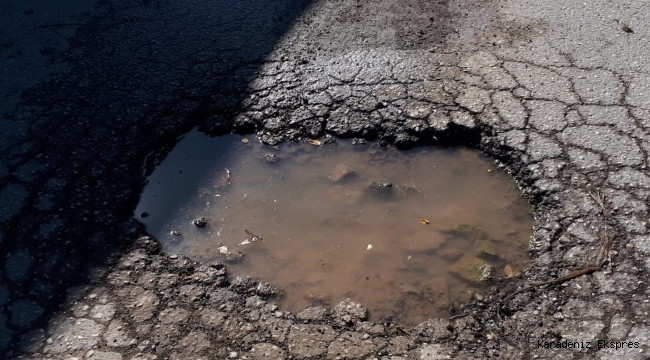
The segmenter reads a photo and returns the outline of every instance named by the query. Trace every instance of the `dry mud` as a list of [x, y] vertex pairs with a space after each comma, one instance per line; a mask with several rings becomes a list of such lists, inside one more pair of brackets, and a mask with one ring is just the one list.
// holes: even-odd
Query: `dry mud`
[[[5, 72], [14, 76], [3, 87], [0, 180], [0, 243], [5, 251], [0, 279], [0, 349], [4, 357], [118, 359], [188, 358], [479, 359], [495, 357], [509, 359], [644, 359], [650, 356], [648, 229], [650, 115], [647, 30], [649, 7], [642, 1], [576, 3], [568, 1], [541, 3], [521, 0], [494, 2], [374, 2], [340, 1], [265, 3], [196, 2], [192, 7], [163, 2], [101, 1], [94, 8], [80, 3], [56, 10], [9, 2], [3, 15], [6, 38], [0, 44]], [[433, 319], [413, 329], [365, 322], [366, 311], [352, 300], [331, 309], [312, 309], [295, 315], [279, 311], [264, 301], [270, 287], [243, 279], [229, 279], [221, 264], [199, 264], [188, 259], [161, 255], [155, 242], [130, 215], [143, 184], [142, 162], [152, 165], [162, 159], [177, 137], [195, 126], [211, 134], [255, 132], [265, 143], [321, 137], [355, 137], [406, 148], [429, 143], [471, 145], [502, 161], [536, 209], [535, 229], [530, 248], [533, 260], [519, 287], [556, 278], [594, 263], [602, 229], [613, 233], [612, 260], [604, 269], [565, 282], [548, 290], [520, 293], [505, 303], [498, 301], [511, 290], [495, 285], [467, 306], [468, 316], [450, 319]], [[610, 216], [606, 219], [589, 193], [603, 193]], [[614, 19], [627, 22], [634, 32], [628, 34]], [[562, 348], [569, 340], [581, 348]]]

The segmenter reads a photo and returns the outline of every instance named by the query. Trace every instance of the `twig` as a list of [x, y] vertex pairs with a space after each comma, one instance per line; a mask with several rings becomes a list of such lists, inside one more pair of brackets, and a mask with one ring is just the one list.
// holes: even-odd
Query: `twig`
[[456, 319], [462, 318], [467, 316], [471, 314], [470, 312], [464, 312], [466, 313], [455, 315], [450, 317], [449, 320], [452, 321]]
[[601, 210], [604, 216], [608, 219], [610, 214], [605, 205], [604, 201], [604, 197], [598, 190], [595, 195], [590, 191], [589, 190], [589, 194], [592, 198], [601, 208]]
[[400, 331], [406, 335], [410, 335], [410, 332], [402, 327], [403, 326], [396, 326], [396, 329]]
[[502, 299], [504, 301], [512, 297], [517, 294], [527, 291], [533, 288], [542, 286], [547, 285], [555, 285], [582, 275], [588, 274], [602, 269], [602, 266], [594, 266], [588, 267], [574, 271], [562, 277], [539, 283], [528, 286], [518, 290]]
[[612, 261], [611, 260], [611, 248], [613, 240], [613, 236], [612, 236], [605, 230], [601, 232], [601, 242], [598, 249], [597, 257], [596, 261], [596, 265], [601, 265], [601, 266], [605, 263], [605, 259], [611, 265]]
[[407, 187], [404, 192], [406, 192], [406, 190], [410, 187], [417, 191], [418, 192], [424, 197], [425, 197], [424, 193], [421, 191], [416, 187], [412, 184], [408, 183], [407, 186]]
[[357, 215], [353, 215], [346, 212], [341, 211], [340, 213], [345, 215], [347, 220], [348, 215], [349, 216], [354, 218], [360, 223], [361, 221], [359, 220]]
[[397, 189], [401, 192], [406, 196], [406, 193], [409, 188], [412, 188], [418, 192], [423, 196], [421, 197], [425, 197], [425, 194], [412, 184], [408, 183], [407, 183], [404, 189], [402, 189], [397, 185], [395, 185]]
[[590, 274], [603, 268], [606, 263], [611, 264], [611, 248], [613, 240], [613, 235], [609, 233], [607, 222], [609, 218], [609, 212], [605, 205], [605, 200], [603, 195], [599, 192], [593, 193], [589, 190], [589, 194], [592, 198], [600, 207], [604, 216], [605, 228], [601, 233], [601, 241], [598, 249], [596, 261], [594, 265], [579, 269], [559, 278], [527, 286], [508, 295], [501, 300], [501, 303], [511, 298], [515, 295], [529, 290], [534, 288], [548, 285], [547, 289], [552, 286], [572, 279], [583, 275]]
[[497, 205], [503, 209], [504, 211], [508, 212], [508, 210], [504, 207], [495, 201], [492, 202]]

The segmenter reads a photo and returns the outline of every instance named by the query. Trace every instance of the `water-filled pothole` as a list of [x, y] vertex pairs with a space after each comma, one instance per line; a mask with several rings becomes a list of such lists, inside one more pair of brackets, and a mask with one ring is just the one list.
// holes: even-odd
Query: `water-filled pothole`
[[470, 294], [490, 284], [486, 279], [508, 278], [520, 272], [528, 261], [527, 248], [532, 229], [532, 208], [522, 199], [514, 180], [478, 151], [465, 148], [420, 148], [404, 151], [368, 144], [360, 145], [345, 141], [324, 145], [285, 143], [273, 148], [233, 134], [214, 139], [194, 131], [186, 136], [150, 177], [136, 212], [151, 233], [158, 237], [168, 253], [181, 253], [203, 261], [219, 260], [228, 263], [230, 275], [248, 275], [283, 287], [285, 292], [276, 300], [283, 309], [299, 311], [310, 305], [332, 306], [348, 297], [370, 309], [371, 320], [414, 324], [435, 316], [447, 316], [450, 307], [469, 298]]

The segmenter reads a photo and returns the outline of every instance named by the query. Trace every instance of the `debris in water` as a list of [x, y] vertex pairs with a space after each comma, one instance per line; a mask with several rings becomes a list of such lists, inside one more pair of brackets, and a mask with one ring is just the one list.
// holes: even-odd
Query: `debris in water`
[[366, 280], [378, 279], [381, 281], [381, 279], [379, 273], [380, 272], [376, 272], [376, 274], [371, 276], [366, 276]]
[[407, 259], [408, 260], [412, 258], [412, 257], [410, 254]]
[[514, 271], [510, 265], [506, 265], [504, 268], [504, 271], [506, 275], [506, 278], [510, 278], [514, 277]]
[[258, 241], [258, 240], [262, 242], [263, 238], [256, 235], [245, 229], [244, 230], [249, 237], [250, 238], [248, 238], [239, 244], [240, 245], [244, 245], [252, 243]]
[[491, 169], [488, 169], [487, 172], [490, 173], [494, 170]]
[[172, 236], [180, 236], [182, 235], [180, 231], [176, 230], [172, 230], [171, 233]]
[[206, 226], [208, 222], [206, 218], [204, 217], [199, 217], [201, 218], [194, 219], [192, 223], [196, 226], [200, 228], [201, 228]]
[[269, 162], [270, 163], [274, 163], [280, 160], [280, 159], [277, 155], [270, 153], [269, 153], [265, 155], [265, 161]]
[[240, 261], [243, 257], [244, 255], [240, 252], [235, 253], [231, 252], [228, 252], [225, 256], [225, 260], [231, 262], [235, 262]]
[[311, 145], [319, 146], [321, 145], [321, 141], [313, 139], [307, 139], [308, 143], [313, 144]]
[[426, 225], [430, 224], [430, 221], [424, 218], [423, 217], [420, 221], [421, 223]]
[[219, 249], [220, 253], [225, 254], [229, 253], [228, 252], [228, 247], [226, 246], [223, 246], [219, 247]]
[[320, 264], [323, 265], [325, 265], [325, 262], [322, 260], [320, 260]]
[[244, 143], [248, 143], [250, 141], [246, 138], [242, 138], [242, 142]]
[[504, 211], [508, 212], [508, 210], [504, 207], [495, 201], [492, 202], [497, 205], [503, 209]]
[[367, 250], [369, 250], [373, 248], [373, 247], [370, 243], [367, 247]]
[[333, 182], [338, 182], [346, 180], [349, 178], [353, 177], [355, 175], [355, 171], [351, 168], [343, 163], [338, 163], [333, 169], [330, 178]]

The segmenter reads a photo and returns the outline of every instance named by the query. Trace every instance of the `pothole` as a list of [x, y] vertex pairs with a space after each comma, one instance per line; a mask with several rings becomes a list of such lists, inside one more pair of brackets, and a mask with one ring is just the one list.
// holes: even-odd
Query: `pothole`
[[330, 307], [347, 298], [361, 303], [370, 311], [370, 319], [413, 325], [432, 317], [446, 316], [475, 293], [520, 273], [528, 261], [527, 251], [533, 223], [532, 208], [521, 196], [514, 180], [487, 157], [473, 149], [431, 147], [403, 150], [341, 140], [331, 144], [285, 143], [272, 147], [261, 144], [254, 138], [234, 135], [212, 138], [194, 131], [188, 134], [150, 176], [135, 214], [161, 242], [168, 254], [183, 254], [199, 260], [225, 262], [233, 276], [246, 275], [283, 287], [284, 291], [273, 299], [281, 308], [296, 312], [313, 305]]

